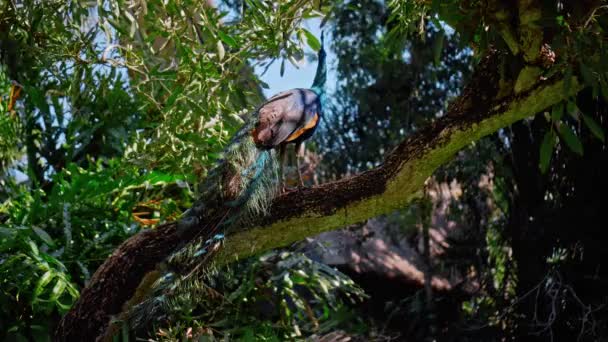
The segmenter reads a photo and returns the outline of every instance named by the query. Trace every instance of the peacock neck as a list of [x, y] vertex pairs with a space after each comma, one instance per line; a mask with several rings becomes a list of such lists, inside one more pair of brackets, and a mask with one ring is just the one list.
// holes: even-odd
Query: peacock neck
[[323, 97], [325, 94], [326, 72], [325, 53], [322, 47], [319, 53], [318, 65], [311, 89], [320, 96]]
[[319, 97], [324, 98], [325, 96], [325, 91], [324, 86], [313, 86], [309, 89], [311, 90], [319, 96]]

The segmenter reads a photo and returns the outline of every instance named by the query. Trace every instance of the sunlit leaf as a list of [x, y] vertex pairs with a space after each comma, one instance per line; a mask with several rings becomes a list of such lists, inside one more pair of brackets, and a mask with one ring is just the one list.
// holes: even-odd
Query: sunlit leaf
[[36, 287], [34, 293], [34, 297], [38, 297], [43, 292], [45, 287], [50, 283], [53, 278], [55, 274], [53, 270], [48, 270], [41, 276], [36, 285]]
[[217, 48], [218, 58], [221, 62], [224, 58], [225, 54], [225, 50], [223, 45], [221, 41], [219, 39], [216, 44]]
[[303, 31], [306, 37], [307, 43], [311, 48], [312, 49], [316, 51], [320, 50], [321, 46], [321, 44], [319, 40], [310, 32], [307, 30], [303, 28], [302, 29], [302, 33]]
[[67, 285], [65, 281], [59, 278], [58, 278], [55, 285], [52, 290], [50, 300], [54, 301], [58, 300], [64, 292], [66, 288], [66, 284]]
[[219, 32], [218, 30], [218, 35], [222, 41], [232, 48], [237, 48], [238, 46], [238, 44], [235, 39], [231, 36], [227, 34], [220, 30]]
[[28, 243], [32, 252], [34, 256], [38, 256], [39, 254], [39, 250], [37, 246], [34, 241], [30, 240], [29, 239]]

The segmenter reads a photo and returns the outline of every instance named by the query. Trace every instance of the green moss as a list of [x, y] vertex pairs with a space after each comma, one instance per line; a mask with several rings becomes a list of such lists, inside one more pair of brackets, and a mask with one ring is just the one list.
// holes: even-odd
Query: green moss
[[532, 66], [525, 66], [520, 72], [516, 81], [514, 88], [515, 93], [517, 94], [521, 93], [530, 89], [538, 82], [542, 72], [541, 68]]
[[248, 230], [237, 232], [227, 237], [225, 248], [219, 254], [216, 260], [220, 265], [274, 248], [281, 247], [325, 231], [336, 229], [402, 208], [420, 196], [426, 180], [440, 166], [447, 162], [460, 150], [475, 141], [515, 122], [535, 114], [575, 94], [583, 88], [574, 78], [569, 93], [563, 91], [563, 80], [534, 90], [524, 97], [514, 99], [493, 109], [497, 112], [477, 123], [471, 124], [465, 121], [459, 126], [448, 127], [442, 133], [444, 143], [431, 147], [419, 157], [411, 159], [404, 163], [397, 174], [389, 181], [384, 194], [372, 196], [338, 209], [331, 216], [315, 212], [303, 212], [300, 216], [276, 222], [264, 227], [256, 227]]

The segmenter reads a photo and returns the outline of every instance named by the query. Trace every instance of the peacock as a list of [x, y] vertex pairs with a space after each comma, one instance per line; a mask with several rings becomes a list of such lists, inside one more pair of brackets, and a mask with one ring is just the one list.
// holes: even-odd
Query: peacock
[[292, 89], [273, 96], [257, 108], [253, 114], [248, 116], [243, 126], [234, 136], [224, 150], [223, 158], [209, 173], [200, 186], [198, 199], [179, 222], [178, 227], [186, 233], [196, 230], [190, 242], [180, 248], [158, 266], [151, 284], [137, 291], [146, 293], [118, 319], [135, 331], [143, 331], [153, 323], [165, 320], [170, 314], [213, 294], [204, 282], [206, 272], [210, 266], [210, 261], [215, 253], [222, 245], [226, 234], [239, 227], [252, 223], [253, 219], [266, 214], [273, 198], [284, 190], [284, 177], [283, 172], [287, 144], [295, 144], [297, 153], [296, 160], [300, 185], [304, 185], [299, 169], [299, 159], [302, 155], [304, 141], [310, 138], [316, 129], [323, 114], [322, 108], [325, 98], [326, 68], [323, 33], [321, 36], [321, 47], [318, 53], [318, 65], [311, 89]]
[[326, 56], [323, 46], [324, 37], [321, 33], [321, 47], [318, 54], [318, 65], [311, 89], [298, 88], [282, 92], [272, 97], [257, 110], [257, 121], [251, 133], [255, 144], [260, 149], [270, 149], [279, 148], [281, 190], [284, 191], [284, 185], [283, 166], [286, 162], [286, 146], [291, 143], [295, 144], [296, 156], [296, 167], [300, 186], [304, 186], [300, 169], [300, 160], [304, 152], [304, 141], [310, 138], [315, 131], [322, 116], [322, 104], [325, 100], [326, 66], [325, 60]]

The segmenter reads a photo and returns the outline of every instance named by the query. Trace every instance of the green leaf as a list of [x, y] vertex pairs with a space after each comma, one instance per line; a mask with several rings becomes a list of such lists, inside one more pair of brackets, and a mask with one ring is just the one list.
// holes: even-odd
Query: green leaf
[[307, 30], [303, 28], [302, 27], [302, 31], [304, 32], [308, 44], [311, 48], [312, 49], [316, 51], [320, 50], [321, 46], [321, 44], [317, 38], [310, 32]]
[[172, 106], [175, 102], [177, 100], [178, 96], [183, 94], [183, 90], [184, 90], [183, 86], [179, 85], [178, 85], [172, 89], [172, 92], [168, 99], [167, 98], [165, 106]]
[[62, 295], [65, 290], [66, 286], [66, 282], [62, 279], [58, 278], [56, 283], [52, 290], [51, 301], [56, 301]]
[[553, 129], [551, 129], [545, 133], [542, 143], [540, 147], [540, 155], [539, 166], [542, 173], [544, 174], [548, 169], [553, 152], [556, 141], [555, 136]]
[[580, 111], [577, 106], [575, 102], [571, 101], [568, 101], [567, 104], [567, 113], [576, 119], [578, 119], [578, 114]]
[[225, 54], [225, 50], [223, 45], [221, 41], [219, 39], [216, 44], [217, 46], [218, 57], [219, 61], [222, 61], [224, 58]]
[[50, 283], [53, 278], [55, 274], [53, 270], [48, 270], [48, 271], [44, 273], [40, 279], [38, 280], [34, 293], [34, 298], [38, 297], [44, 290], [45, 287]]
[[34, 256], [38, 256], [39, 254], [39, 250], [37, 246], [34, 241], [30, 240], [29, 239], [28, 243], [32, 252]]
[[605, 142], [605, 136], [602, 127], [591, 117], [587, 115], [583, 114], [583, 120], [585, 124], [589, 129], [595, 137], [596, 137], [603, 142]]
[[565, 142], [568, 147], [574, 152], [580, 155], [584, 154], [583, 153], [583, 148], [582, 144], [579, 139], [575, 134], [573, 130], [565, 123], [561, 123], [560, 128], [560, 134], [562, 138]]
[[553, 122], [559, 122], [561, 119], [563, 115], [564, 107], [563, 103], [559, 102], [561, 103], [554, 105], [552, 109], [551, 116]]
[[51, 247], [55, 245], [54, 242], [51, 237], [47, 232], [42, 229], [37, 227], [33, 227], [32, 229], [47, 245]]
[[563, 89], [565, 94], [568, 94], [570, 90], [573, 73], [572, 68], [570, 67], [568, 68], [567, 68], [565, 72], [564, 77]]
[[221, 31], [218, 31], [218, 35], [221, 40], [229, 46], [233, 48], [239, 47], [238, 46], [238, 44], [236, 40], [231, 36]]

